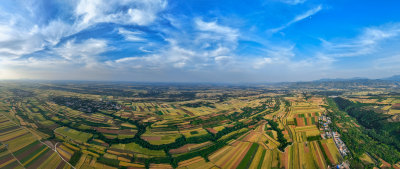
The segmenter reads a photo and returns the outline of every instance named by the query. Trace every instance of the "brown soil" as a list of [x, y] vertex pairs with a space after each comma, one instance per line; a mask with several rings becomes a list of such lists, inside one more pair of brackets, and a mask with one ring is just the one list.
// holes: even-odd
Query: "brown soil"
[[140, 110], [140, 112], [144, 112], [144, 109], [140, 106], [138, 106]]
[[177, 154], [189, 152], [189, 147], [197, 144], [187, 144], [179, 148], [175, 149], [171, 149], [169, 152], [172, 154]]
[[[63, 149], [59, 147], [56, 148], [58, 148], [57, 151], [61, 151], [65, 153], [66, 155], [67, 153], [70, 157], [73, 155]], [[61, 154], [60, 155], [64, 158], [62, 159], [66, 159], [69, 160], [69, 158], [64, 156]]]
[[5, 140], [2, 142], [7, 142], [17, 138], [23, 136], [27, 134], [29, 134], [29, 132], [27, 132], [22, 134], [21, 134], [12, 138]]
[[230, 145], [235, 146], [236, 146], [241, 142], [236, 140]]
[[131, 167], [127, 167], [127, 169], [142, 169], [144, 168], [135, 167], [129, 166]]
[[306, 122], [307, 122], [307, 126], [312, 125], [311, 122], [312, 124], [311, 119], [312, 118], [305, 118]]
[[251, 133], [247, 135], [247, 136], [242, 139], [242, 141], [248, 141], [252, 138], [255, 133], [253, 132], [251, 132]]
[[[206, 146], [210, 144], [208, 141], [208, 143], [206, 142], [207, 143], [193, 144], [187, 144], [179, 148], [175, 149], [171, 149], [169, 152], [172, 154], [177, 154], [189, 152], [190, 150], [194, 150], [199, 149]], [[193, 146], [193, 148], [189, 148], [191, 147]]]
[[20, 130], [24, 130], [21, 128], [17, 129], [12, 131], [4, 132], [0, 134], [0, 137], [11, 133], [14, 132], [16, 132]]
[[107, 129], [96, 127], [95, 129], [99, 132], [109, 134], [124, 134], [128, 135], [130, 134], [134, 135], [135, 133], [136, 132], [132, 132], [130, 129], [118, 130], [113, 130]]
[[34, 159], [34, 161], [26, 168], [29, 169], [36, 169], [51, 156], [51, 154], [55, 152], [49, 149], [46, 153], [39, 156], [38, 158]]
[[392, 165], [387, 162], [381, 159], [380, 159], [382, 163], [381, 167], [382, 166], [389, 168], [392, 167], [390, 166]]
[[17, 168], [17, 166], [22, 166], [16, 161], [13, 162], [3, 167], [5, 169], [10, 169]]
[[322, 145], [326, 155], [328, 156], [328, 158], [333, 165], [335, 163], [331, 153], [330, 153], [329, 149], [326, 144], [327, 143], [322, 143]]
[[61, 161], [57, 167], [56, 169], [63, 169], [66, 163], [63, 161]]
[[[238, 152], [239, 150], [240, 152], [240, 149], [244, 148], [245, 144], [242, 144], [242, 145], [236, 148], [237, 147], [235, 147], [237, 151], [237, 152], [233, 153], [231, 153], [228, 151], [225, 155], [230, 155], [229, 158], [226, 158], [225, 161], [224, 160], [222, 164], [226, 164], [227, 163], [231, 160], [232, 160], [234, 156], [236, 156]], [[233, 149], [231, 150], [230, 151], [231, 151], [235, 150]]]
[[201, 157], [194, 157], [194, 158], [184, 161], [178, 163], [178, 166], [181, 167], [189, 166], [190, 165], [201, 161], [204, 159]]
[[13, 126], [8, 128], [2, 129], [0, 129], [0, 133], [6, 132], [12, 130], [19, 128], [19, 126]]
[[317, 143], [313, 142], [314, 146], [316, 147], [316, 151], [314, 152], [316, 152], [316, 156], [317, 162], [319, 166], [319, 168], [323, 168], [324, 166], [322, 160], [321, 161], [322, 154], [319, 153], [321, 152], [317, 151], [318, 147], [317, 149], [318, 146]]
[[396, 110], [400, 109], [400, 103], [397, 103], [391, 106], [393, 107], [390, 108], [394, 109], [398, 109]]
[[4, 157], [2, 157], [1, 161], [0, 159], [0, 164], [4, 164], [6, 162], [11, 160], [12, 158], [13, 160], [13, 156], [9, 154]]
[[[305, 153], [309, 153], [309, 144], [311, 143], [307, 143], [303, 145], [305, 146], [304, 147]], [[306, 144], [307, 144], [307, 145], [306, 146]]]
[[21, 160], [28, 156], [32, 153], [35, 152], [35, 151], [43, 146], [45, 146], [40, 143], [39, 143], [35, 145], [29, 149], [16, 156], [17, 159], [20, 160]]
[[124, 150], [113, 148], [108, 148], [108, 150], [114, 151], [120, 153], [133, 153], [133, 152], [128, 150]]
[[297, 124], [297, 126], [305, 126], [304, 119], [305, 118], [296, 118]]
[[[289, 148], [287, 148], [286, 150], [285, 148], [284, 156], [284, 160], [283, 158], [284, 164], [282, 165], [286, 168], [289, 168], [289, 152]], [[292, 159], [290, 159], [290, 160], [294, 160]]]
[[129, 129], [125, 129], [123, 130], [119, 130], [119, 134], [132, 135], [134, 135], [136, 133], [134, 132]]
[[232, 168], [237, 168], [237, 167], [241, 162], [242, 160], [245, 156], [249, 150], [251, 146], [251, 145], [247, 147], [245, 151], [241, 154], [240, 155], [239, 157], [232, 166]]
[[7, 119], [2, 120], [4, 121], [0, 121], [0, 124], [6, 122], [10, 121]]
[[219, 132], [214, 129], [212, 128], [207, 128], [208, 131], [214, 134], [218, 133]]
[[195, 114], [183, 108], [178, 108], [183, 111], [187, 114], [191, 116], [195, 116]]

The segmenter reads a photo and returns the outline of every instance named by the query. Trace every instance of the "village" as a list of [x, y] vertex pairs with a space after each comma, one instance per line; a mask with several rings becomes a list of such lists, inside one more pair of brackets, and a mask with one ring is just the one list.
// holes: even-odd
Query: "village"
[[[332, 122], [330, 118], [325, 115], [323, 115], [319, 117], [319, 122], [320, 130], [325, 132], [326, 133], [322, 133], [321, 136], [322, 139], [326, 139], [333, 138], [334, 142], [342, 157], [346, 157], [349, 152], [345, 144], [340, 138], [340, 134], [336, 131], [332, 131], [330, 127], [329, 126]], [[336, 168], [349, 168], [349, 165], [345, 162], [343, 162], [343, 163], [336, 166]]]

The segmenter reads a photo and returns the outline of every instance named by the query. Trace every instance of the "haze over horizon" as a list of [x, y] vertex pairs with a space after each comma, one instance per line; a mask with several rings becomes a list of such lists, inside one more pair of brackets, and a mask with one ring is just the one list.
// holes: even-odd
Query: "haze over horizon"
[[354, 77], [381, 78], [400, 74], [400, 22], [399, 1], [391, 0], [381, 3], [377, 1], [358, 1], [268, 0], [246, 1], [219, 1], [205, 0], [201, 1], [133, 0], [82, 0], [60, 1], [29, 0], [25, 1], [3, 0], [0, 4], [0, 79], [84, 80], [168, 82], [260, 82], [306, 81], [328, 78], [350, 78]]

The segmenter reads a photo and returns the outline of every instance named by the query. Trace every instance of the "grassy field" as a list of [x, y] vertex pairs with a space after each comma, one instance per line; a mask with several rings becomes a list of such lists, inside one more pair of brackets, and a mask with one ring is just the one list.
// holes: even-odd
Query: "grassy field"
[[[51, 149], [46, 145], [42, 143], [37, 140], [38, 138], [35, 134], [31, 134], [31, 131], [23, 127], [18, 126], [11, 122], [4, 116], [0, 114], [0, 122], [1, 120], [0, 127], [2, 129], [0, 133], [0, 160], [3, 162], [0, 164], [0, 168], [46, 168], [50, 166], [57, 167], [67, 168], [71, 168], [71, 166], [63, 162], [56, 152]], [[8, 152], [12, 152], [14, 156], [10, 156]], [[5, 155], [5, 158], [1, 158], [2, 154]], [[9, 127], [5, 127], [6, 124]], [[22, 165], [19, 164], [22, 163]]]
[[73, 129], [71, 129], [67, 127], [61, 127], [56, 129], [55, 128], [55, 133], [59, 134], [67, 138], [67, 139], [71, 139], [75, 141], [77, 141], [83, 143], [88, 141], [93, 135], [88, 133], [80, 132]]
[[[53, 84], [40, 88], [26, 88], [22, 91], [5, 90], [0, 96], [0, 110], [13, 121], [23, 126], [21, 129], [10, 121], [3, 122], [4, 118], [0, 118], [0, 142], [8, 143], [8, 149], [19, 154], [23, 165], [41, 168], [48, 166], [52, 168], [69, 168], [52, 149], [57, 142], [56, 149], [64, 159], [73, 161], [76, 168], [173, 168], [191, 169], [216, 168], [297, 168], [325, 168], [330, 163], [337, 163], [341, 160], [332, 140], [308, 141], [309, 137], [320, 135], [320, 129], [316, 126], [318, 117], [325, 112], [324, 98], [319, 96], [306, 97], [304, 93], [291, 92], [283, 94], [279, 91], [267, 91], [261, 88], [232, 88], [228, 90], [217, 87], [212, 89], [188, 89], [184, 86], [156, 90], [148, 86], [142, 88], [134, 85], [117, 89], [107, 85], [98, 88], [91, 86], [70, 85], [60, 86]], [[284, 152], [277, 149], [284, 144], [281, 133], [289, 144]], [[277, 122], [279, 130], [271, 129], [270, 120]], [[396, 99], [382, 101], [392, 104]], [[49, 147], [36, 140], [42, 139]], [[125, 90], [122, 95], [116, 96], [121, 90]], [[10, 159], [7, 164], [16, 163]], [[110, 89], [112, 94], [104, 93]], [[32, 151], [29, 156], [23, 154]], [[81, 92], [94, 89], [90, 92]], [[393, 110], [388, 108], [388, 112]]]
[[123, 150], [126, 150], [141, 154], [152, 156], [166, 156], [165, 152], [161, 150], [151, 150], [142, 147], [137, 144], [133, 143], [128, 143], [130, 144], [115, 144], [110, 147]]

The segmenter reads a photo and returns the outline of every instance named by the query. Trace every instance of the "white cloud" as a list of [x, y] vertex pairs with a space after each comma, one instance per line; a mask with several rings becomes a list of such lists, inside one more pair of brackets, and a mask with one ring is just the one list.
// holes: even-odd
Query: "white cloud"
[[400, 36], [400, 23], [392, 24], [385, 25], [378, 27], [373, 27], [365, 28], [361, 34], [354, 38], [346, 39], [341, 39], [329, 41], [321, 39], [325, 55], [332, 57], [350, 57], [366, 55], [371, 54], [377, 51], [380, 44], [386, 40], [389, 40], [394, 38]]
[[267, 64], [271, 64], [273, 62], [271, 58], [266, 57], [264, 58], [256, 59], [256, 60], [253, 66], [256, 70], [257, 69], [261, 68]]
[[292, 5], [302, 4], [303, 3], [307, 1], [305, 0], [278, 0], [281, 2]]
[[282, 64], [287, 65], [292, 64], [292, 58], [296, 57], [295, 56], [295, 53], [293, 52], [294, 48], [294, 45], [289, 45], [291, 46], [282, 47], [284, 46], [270, 46], [270, 49], [266, 49], [265, 52], [266, 57], [258, 58], [255, 59], [253, 65], [254, 68], [257, 69], [263, 68], [265, 66], [269, 64], [273, 64], [277, 65], [278, 64]]
[[101, 60], [101, 53], [111, 50], [107, 45], [107, 41], [99, 39], [89, 39], [81, 42], [76, 42], [76, 40], [70, 40], [58, 47], [49, 49], [47, 52], [42, 54], [40, 58], [36, 57], [31, 57], [15, 59], [11, 58], [0, 58], [0, 78], [17, 78], [40, 79], [79, 79], [83, 80], [100, 79], [109, 73], [109, 71], [106, 66]]
[[320, 5], [312, 9], [307, 11], [304, 13], [297, 16], [290, 22], [288, 23], [290, 24], [300, 21], [309, 17], [316, 14], [317, 13], [321, 10], [322, 10], [322, 6]]
[[[230, 28], [230, 27], [218, 25], [216, 21], [208, 22], [206, 22], [200, 19], [201, 18], [196, 18], [195, 21], [195, 25], [198, 30], [208, 32], [213, 32], [217, 34], [224, 35], [226, 39], [227, 38], [232, 41], [236, 41], [239, 35], [239, 34], [238, 30]], [[202, 34], [203, 37], [204, 35], [204, 38], [212, 38], [213, 35], [206, 34]]]
[[[109, 1], [101, 0], [77, 0], [66, 19], [62, 17], [40, 23], [30, 17], [25, 18], [16, 14], [6, 14], [0, 11], [0, 77], [7, 77], [5, 74], [27, 77], [31, 74], [36, 74], [38, 78], [42, 74], [57, 79], [57, 74], [66, 75], [76, 73], [73, 77], [87, 77], [92, 75], [101, 79], [103, 74], [125, 72], [124, 78], [133, 74], [160, 72], [159, 77], [187, 74], [186, 78], [196, 78], [191, 75], [209, 72], [202, 77], [211, 76], [222, 77], [228, 79], [234, 77], [239, 73], [257, 75], [257, 81], [276, 72], [276, 76], [294, 77], [300, 79], [300, 74], [308, 77], [309, 73], [315, 76], [321, 74], [322, 70], [335, 70], [328, 68], [342, 57], [360, 56], [374, 53], [381, 50], [382, 43], [390, 40], [400, 35], [400, 24], [395, 24], [366, 28], [360, 35], [353, 38], [321, 40], [323, 45], [313, 53], [301, 54], [292, 42], [276, 40], [271, 42], [258, 34], [253, 34], [256, 30], [249, 32], [234, 26], [239, 25], [242, 29], [241, 21], [233, 22], [229, 19], [223, 18], [215, 18], [210, 22], [209, 18], [182, 16], [164, 13], [167, 7], [167, 0], [113, 0]], [[320, 5], [294, 17], [283, 26], [269, 31], [277, 32], [291, 25], [305, 20], [319, 12], [324, 8]], [[111, 41], [99, 39], [87, 39], [92, 33], [76, 34], [82, 30], [102, 29], [111, 25], [116, 28], [111, 32], [105, 32], [104, 38]], [[396, 68], [399, 54], [393, 53], [388, 57], [377, 61], [375, 66], [384, 69], [384, 67]], [[118, 33], [125, 38], [112, 45], [117, 47], [118, 53], [115, 57], [102, 56], [106, 51], [113, 50], [109, 45]], [[136, 48], [140, 51], [130, 55], [125, 52], [118, 52], [131, 47]], [[289, 4], [301, 4], [306, 0], [281, 0]], [[124, 44], [119, 46], [122, 40], [134, 42], [141, 42], [128, 47]], [[256, 43], [245, 47], [239, 46], [239, 40]], [[246, 53], [246, 48], [250, 50], [255, 49], [260, 51]], [[148, 35], [163, 37], [164, 41], [158, 39]], [[164, 26], [165, 21], [169, 21], [172, 26]], [[41, 15], [34, 10], [30, 10], [32, 14]], [[96, 27], [98, 23], [113, 23], [103, 25]], [[140, 27], [143, 31], [138, 31], [135, 27]], [[164, 20], [161, 24], [159, 15]], [[170, 71], [175, 73], [169, 75]]]
[[318, 5], [318, 6], [314, 8], [307, 11], [306, 12], [296, 16], [290, 21], [284, 25], [277, 28], [271, 29], [267, 32], [274, 33], [278, 32], [286, 28], [295, 23], [303, 20], [312, 16], [316, 14], [320, 11], [322, 10], [322, 5]]
[[[50, 22], [49, 24], [41, 27], [37, 25], [30, 25], [24, 20], [17, 20], [18, 24], [8, 23], [0, 23], [3, 26], [0, 26], [0, 57], [8, 57], [17, 58], [23, 55], [28, 54], [44, 49], [44, 47], [57, 44], [61, 38], [69, 34], [69, 26], [61, 21], [58, 20]], [[19, 24], [28, 24], [23, 27]]]
[[123, 24], [131, 24], [144, 26], [148, 25], [152, 23], [156, 20], [158, 13], [164, 10], [167, 6], [167, 0], [113, 0], [109, 1], [105, 0], [80, 0], [76, 7], [75, 14], [79, 19], [80, 17], [79, 27], [84, 28], [88, 27], [96, 23], [107, 22]]
[[118, 31], [119, 34], [123, 35], [126, 40], [129, 41], [136, 41], [140, 42], [141, 41], [145, 41], [145, 39], [141, 37], [144, 33], [140, 31], [130, 31], [123, 28], [119, 28]]
[[[187, 49], [182, 48], [173, 44], [170, 47], [160, 51], [158, 54], [152, 54], [141, 56], [127, 57], [108, 62], [108, 65], [114, 67], [124, 67], [136, 68], [157, 69], [161, 69], [171, 67], [178, 68], [182, 68], [186, 66], [188, 62], [190, 62], [196, 54], [195, 52]], [[131, 65], [135, 65], [134, 67]]]
[[373, 63], [373, 68], [376, 70], [390, 72], [390, 74], [399, 74], [400, 69], [399, 64], [400, 66], [400, 54], [395, 54], [397, 55], [393, 55], [380, 58], [376, 59]]
[[105, 40], [95, 39], [89, 39], [82, 42], [78, 43], [75, 42], [75, 40], [71, 40], [67, 42], [63, 45], [59, 47], [53, 49], [54, 52], [59, 55], [66, 60], [73, 63], [79, 64], [83, 64], [87, 67], [92, 67], [98, 65], [99, 55], [100, 54], [108, 50], [107, 43]]
[[74, 33], [74, 28], [70, 25], [59, 19], [51, 20], [47, 23], [41, 24], [36, 20], [41, 17], [41, 13], [35, 13], [36, 9], [27, 5], [26, 4], [25, 8], [29, 8], [29, 15], [22, 13], [18, 13], [21, 11], [24, 11], [24, 9], [14, 13], [10, 13], [5, 11], [0, 11], [1, 15], [0, 16], [0, 57], [16, 58], [39, 51], [47, 47], [56, 45], [63, 37], [68, 36]]
[[[95, 24], [103, 22], [110, 22], [119, 24], [136, 25], [148, 25], [154, 22], [157, 18], [158, 13], [162, 11], [167, 7], [167, 0], [148, 0], [144, 1], [138, 0], [126, 0], [120, 1], [114, 0], [110, 1], [102, 0], [81, 0], [76, 3], [74, 14], [74, 23], [68, 23], [59, 19], [50, 20], [48, 23], [41, 25], [36, 21], [43, 15], [40, 10], [34, 9], [34, 6], [25, 5], [24, 7], [28, 13], [8, 13], [4, 11], [0, 11], [0, 57], [9, 57], [18, 58], [23, 55], [30, 54], [48, 47], [52, 47], [58, 44], [62, 38], [75, 34]], [[137, 32], [124, 30], [120, 29], [119, 33], [123, 34], [128, 41], [142, 41], [143, 39], [138, 36]]]
[[[156, 69], [160, 70], [164, 69], [201, 70], [211, 66], [215, 68], [219, 66], [224, 66], [233, 63], [235, 59], [233, 53], [237, 45], [239, 31], [230, 27], [221, 25], [216, 22], [206, 22], [198, 18], [194, 18], [194, 25], [195, 31], [193, 34], [183, 35], [181, 32], [168, 30], [164, 33], [168, 35], [168, 37], [163, 39], [169, 44], [154, 51], [147, 51], [143, 46], [138, 49], [150, 54], [146, 54], [142, 56], [134, 56], [113, 60], [108, 60], [107, 65], [117, 68], [123, 67], [137, 69], [147, 69], [152, 70]], [[126, 39], [129, 35], [134, 35], [134, 40], [141, 36], [141, 32], [133, 32], [123, 29], [119, 29], [119, 33], [124, 35]]]

